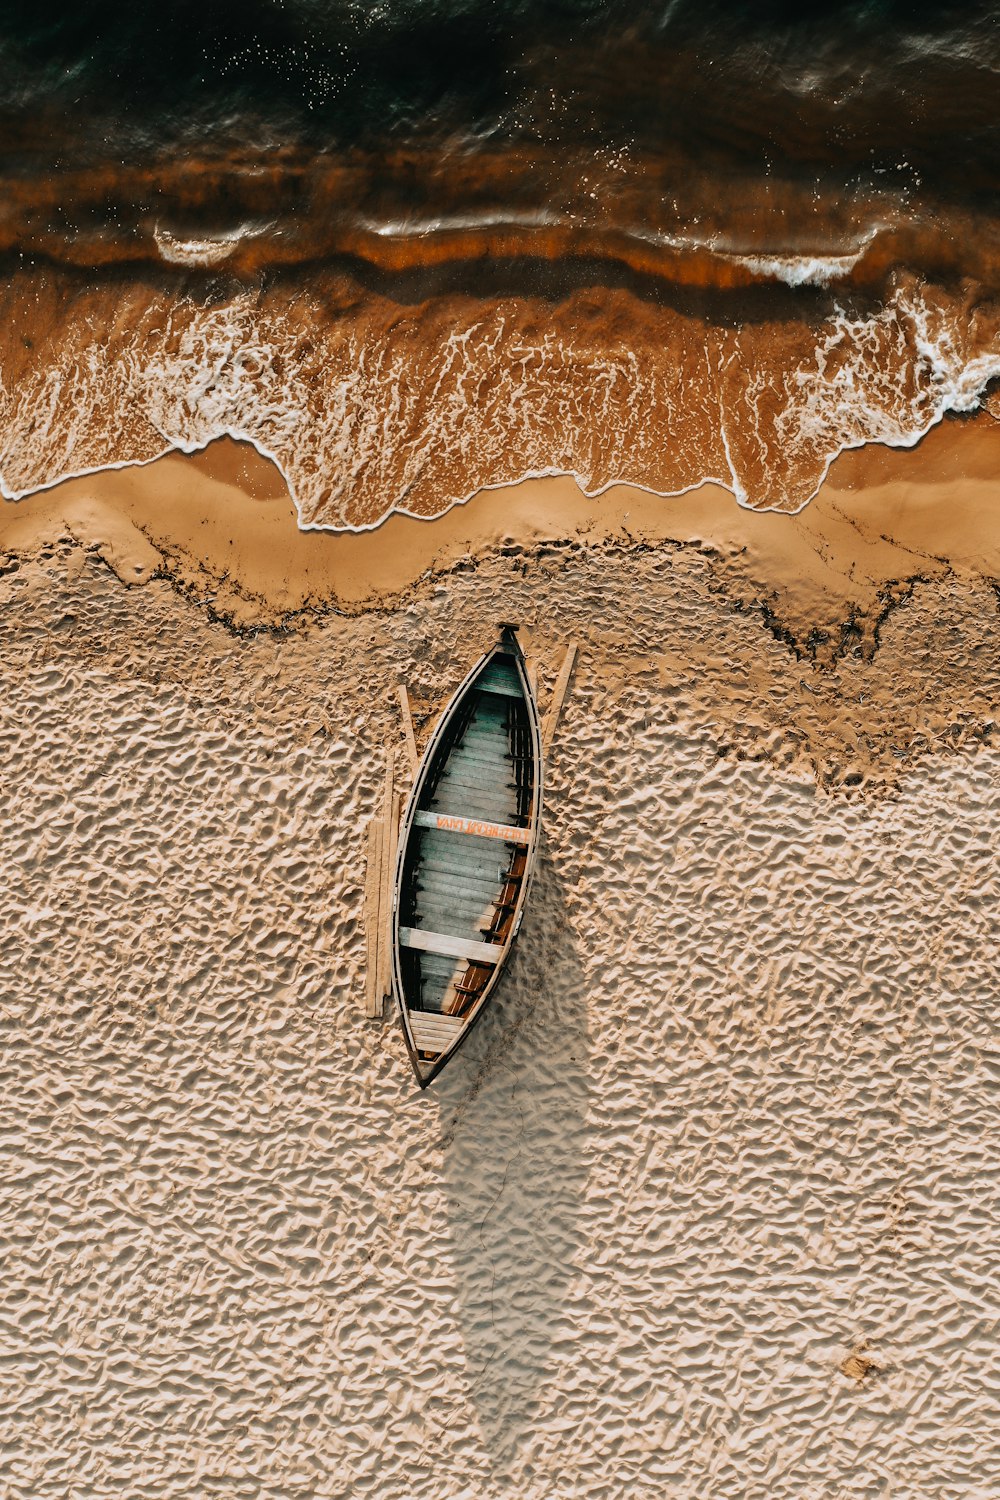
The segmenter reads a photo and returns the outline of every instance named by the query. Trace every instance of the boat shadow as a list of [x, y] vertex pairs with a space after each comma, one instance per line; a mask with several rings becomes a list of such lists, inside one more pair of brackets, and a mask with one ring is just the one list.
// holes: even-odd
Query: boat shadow
[[460, 1055], [434, 1087], [440, 1113], [443, 1166], [460, 1327], [465, 1342], [469, 1398], [476, 1411], [483, 1439], [499, 1474], [515, 1454], [521, 1437], [536, 1420], [547, 1378], [571, 1342], [569, 1304], [579, 1241], [578, 1224], [585, 1192], [589, 1103], [589, 1049], [586, 982], [562, 880], [543, 843], [522, 931], [497, 995]]

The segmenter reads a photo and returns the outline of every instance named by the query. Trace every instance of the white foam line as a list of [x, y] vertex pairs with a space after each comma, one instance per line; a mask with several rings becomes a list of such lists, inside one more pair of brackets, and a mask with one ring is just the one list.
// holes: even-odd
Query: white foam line
[[[755, 275], [771, 280], [779, 280], [792, 287], [811, 285], [824, 287], [850, 273], [863, 258], [885, 224], [877, 224], [846, 249], [791, 254], [778, 251], [739, 250], [720, 246], [717, 240], [630, 225], [616, 226], [615, 231], [627, 240], [682, 252], [705, 252], [731, 264], [739, 264]], [[541, 211], [522, 215], [502, 213], [378, 222], [363, 217], [357, 221], [363, 230], [379, 238], [405, 240], [468, 230], [489, 230], [549, 227], [569, 229], [588, 228], [586, 220]]]
[[432, 234], [504, 228], [573, 227], [577, 221], [561, 217], [545, 210], [520, 214], [505, 213], [458, 215], [447, 217], [420, 219], [415, 218], [380, 222], [363, 217], [355, 221], [365, 231], [377, 237], [402, 240], [427, 237]]
[[831, 466], [841, 454], [871, 446], [881, 446], [896, 449], [910, 449], [916, 447], [928, 433], [950, 415], [968, 415], [975, 407], [948, 406], [944, 408], [921, 428], [910, 435], [896, 439], [885, 437], [869, 437], [843, 443], [837, 450], [826, 458], [820, 477], [811, 493], [793, 510], [787, 511], [781, 506], [749, 506], [745, 508], [763, 513], [779, 512], [792, 516], [800, 514], [817, 496], [828, 475]]
[[[275, 465], [284, 480], [298, 512], [298, 505], [290, 478], [278, 457], [254, 436], [237, 428], [224, 427], [198, 442], [166, 439], [166, 446], [148, 457], [115, 461], [74, 470], [68, 470], [45, 482], [19, 491], [8, 488], [0, 470], [0, 495], [7, 501], [18, 502], [46, 492], [74, 480], [109, 472], [148, 466], [174, 453], [192, 454], [204, 451], [215, 442], [225, 437], [250, 444], [260, 455]], [[345, 528], [328, 528], [338, 531]]]
[[867, 244], [854, 254], [825, 256], [769, 256], [715, 252], [731, 262], [742, 265], [754, 274], [781, 281], [791, 287], [811, 285], [825, 287], [850, 273], [863, 257], [867, 249]]
[[73, 480], [116, 470], [145, 467], [173, 453], [201, 453], [222, 437], [250, 444], [261, 456], [273, 463], [285, 482], [296, 513], [298, 531], [361, 535], [379, 530], [395, 515], [430, 525], [456, 509], [469, 504], [478, 494], [511, 488], [535, 479], [572, 478], [585, 499], [596, 499], [619, 485], [664, 499], [680, 498], [710, 483], [728, 491], [740, 508], [758, 514], [799, 515], [817, 496], [833, 464], [841, 454], [871, 446], [905, 449], [913, 448], [948, 415], [971, 411], [972, 407], [947, 408], [912, 434], [898, 439], [870, 437], [844, 443], [826, 458], [816, 486], [799, 504], [790, 509], [782, 504], [758, 505], [748, 503], [747, 492], [735, 476], [724, 426], [721, 434], [731, 472], [728, 478], [708, 473], [680, 488], [662, 490], [623, 475], [614, 477], [594, 489], [588, 488], [584, 477], [577, 470], [553, 467], [526, 470], [514, 478], [476, 486], [432, 515], [424, 515], [396, 505], [373, 523], [332, 525], [314, 521], [303, 521], [291, 479], [278, 458], [256, 438], [235, 428], [226, 428], [198, 443], [172, 443], [153, 456], [143, 459], [118, 461], [66, 473], [32, 489], [9, 492], [0, 476], [0, 492], [7, 501], [19, 502]]
[[179, 445], [172, 444], [148, 458], [141, 459], [114, 461], [77, 470], [69, 470], [61, 473], [54, 478], [27, 489], [15, 490], [9, 488], [0, 470], [0, 495], [7, 501], [18, 502], [46, 492], [72, 480], [97, 474], [130, 468], [143, 467], [155, 462], [172, 452], [177, 451]]
[[250, 222], [211, 236], [199, 238], [182, 238], [158, 224], [154, 225], [153, 236], [160, 256], [165, 262], [192, 267], [210, 268], [221, 264], [232, 255], [240, 243], [248, 239], [257, 238], [273, 226], [273, 221], [261, 224]]
[[125, 469], [146, 467], [174, 453], [191, 454], [204, 451], [222, 437], [251, 444], [260, 455], [274, 464], [284, 480], [296, 511], [298, 530], [360, 535], [377, 531], [395, 515], [431, 525], [454, 509], [467, 505], [480, 493], [511, 488], [531, 480], [550, 478], [569, 478], [574, 480], [582, 495], [588, 499], [597, 498], [620, 484], [662, 498], [678, 498], [709, 483], [717, 484], [735, 494], [733, 482], [711, 475], [706, 475], [679, 489], [663, 490], [624, 478], [615, 477], [595, 489], [587, 489], [584, 477], [574, 470], [553, 467], [527, 470], [514, 478], [476, 486], [464, 496], [453, 499], [440, 511], [428, 516], [411, 511], [404, 506], [393, 507], [375, 522], [359, 525], [334, 525], [303, 520], [291, 480], [278, 458], [257, 439], [235, 428], [226, 428], [198, 443], [172, 443], [152, 456], [141, 459], [116, 461], [63, 473], [55, 478], [32, 488], [19, 491], [8, 490], [0, 475], [0, 496], [15, 503], [49, 491], [73, 480]]
[[[720, 433], [730, 473], [728, 478], [707, 474], [681, 488], [664, 490], [630, 479], [626, 474], [616, 475], [598, 487], [590, 490], [583, 475], [573, 469], [550, 467], [524, 470], [518, 477], [476, 486], [429, 517], [395, 505], [372, 523], [331, 525], [320, 521], [304, 521], [292, 478], [277, 455], [249, 431], [226, 424], [196, 441], [172, 439], [160, 429], [166, 446], [147, 458], [116, 461], [63, 472], [45, 483], [18, 491], [9, 488], [0, 469], [0, 495], [14, 503], [50, 490], [70, 480], [123, 469], [144, 467], [174, 452], [189, 454], [203, 451], [222, 437], [250, 444], [262, 457], [271, 462], [282, 476], [294, 506], [299, 531], [321, 531], [336, 534], [362, 534], [376, 531], [394, 515], [431, 523], [486, 491], [506, 489], [533, 479], [562, 477], [573, 479], [584, 498], [595, 499], [620, 484], [663, 499], [681, 497], [711, 482], [730, 492], [740, 507], [755, 513], [797, 515], [817, 496], [835, 460], [844, 452], [855, 451], [872, 444], [897, 449], [911, 449], [950, 413], [969, 413], [982, 403], [982, 394], [988, 384], [1000, 375], [1000, 356], [982, 356], [971, 364], [980, 366], [975, 384], [950, 393], [927, 422], [906, 434], [864, 436], [839, 443], [824, 459], [815, 487], [799, 504], [791, 508], [782, 504], [764, 505], [749, 504], [746, 490], [737, 478], [720, 402]], [[968, 366], [961, 374], [972, 374]]]

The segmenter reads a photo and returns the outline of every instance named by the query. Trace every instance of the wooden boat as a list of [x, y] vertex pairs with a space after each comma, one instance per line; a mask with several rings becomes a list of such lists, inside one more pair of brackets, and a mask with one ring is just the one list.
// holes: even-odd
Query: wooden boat
[[392, 914], [392, 982], [408, 1052], [420, 1087], [426, 1087], [460, 1047], [492, 995], [520, 925], [538, 847], [542, 792], [541, 733], [536, 703], [514, 627], [504, 626], [499, 643], [478, 662], [451, 699], [420, 764], [401, 825]]

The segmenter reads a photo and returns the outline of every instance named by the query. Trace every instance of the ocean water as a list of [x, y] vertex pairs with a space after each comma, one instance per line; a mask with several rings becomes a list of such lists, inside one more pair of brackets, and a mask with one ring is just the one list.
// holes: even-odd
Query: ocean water
[[909, 445], [945, 414], [990, 404], [1000, 371], [1000, 239], [998, 221], [1000, 10], [971, 4], [828, 4], [644, 3], [300, 0], [134, 6], [103, 0], [81, 7], [8, 0], [0, 14], [0, 484], [12, 498], [75, 473], [199, 446], [224, 433], [254, 440], [287, 474], [304, 526], [367, 528], [395, 509], [430, 517], [485, 486], [550, 472], [573, 472], [590, 493], [621, 479], [667, 494], [715, 478], [747, 505], [793, 511], [808, 501], [838, 451], [870, 441]]

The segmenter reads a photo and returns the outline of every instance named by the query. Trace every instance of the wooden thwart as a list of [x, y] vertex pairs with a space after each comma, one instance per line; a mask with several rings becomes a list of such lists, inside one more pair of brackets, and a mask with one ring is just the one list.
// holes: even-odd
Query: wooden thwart
[[492, 965], [496, 964], [503, 950], [501, 945], [475, 941], [454, 936], [415, 928], [400, 927], [400, 942], [402, 946], [448, 957], [461, 958]]
[[439, 830], [501, 840], [528, 845], [531, 841], [531, 832], [527, 829], [454, 814], [437, 813], [420, 810], [414, 815], [413, 822], [415, 827]]
[[432, 1052], [443, 1052], [461, 1031], [464, 1023], [460, 1018], [438, 1013], [410, 1010], [409, 1015], [409, 1023], [414, 1042], [419, 1049]]
[[491, 693], [498, 696], [520, 699], [522, 695], [519, 686], [495, 677], [476, 681], [475, 685], [477, 689]]

